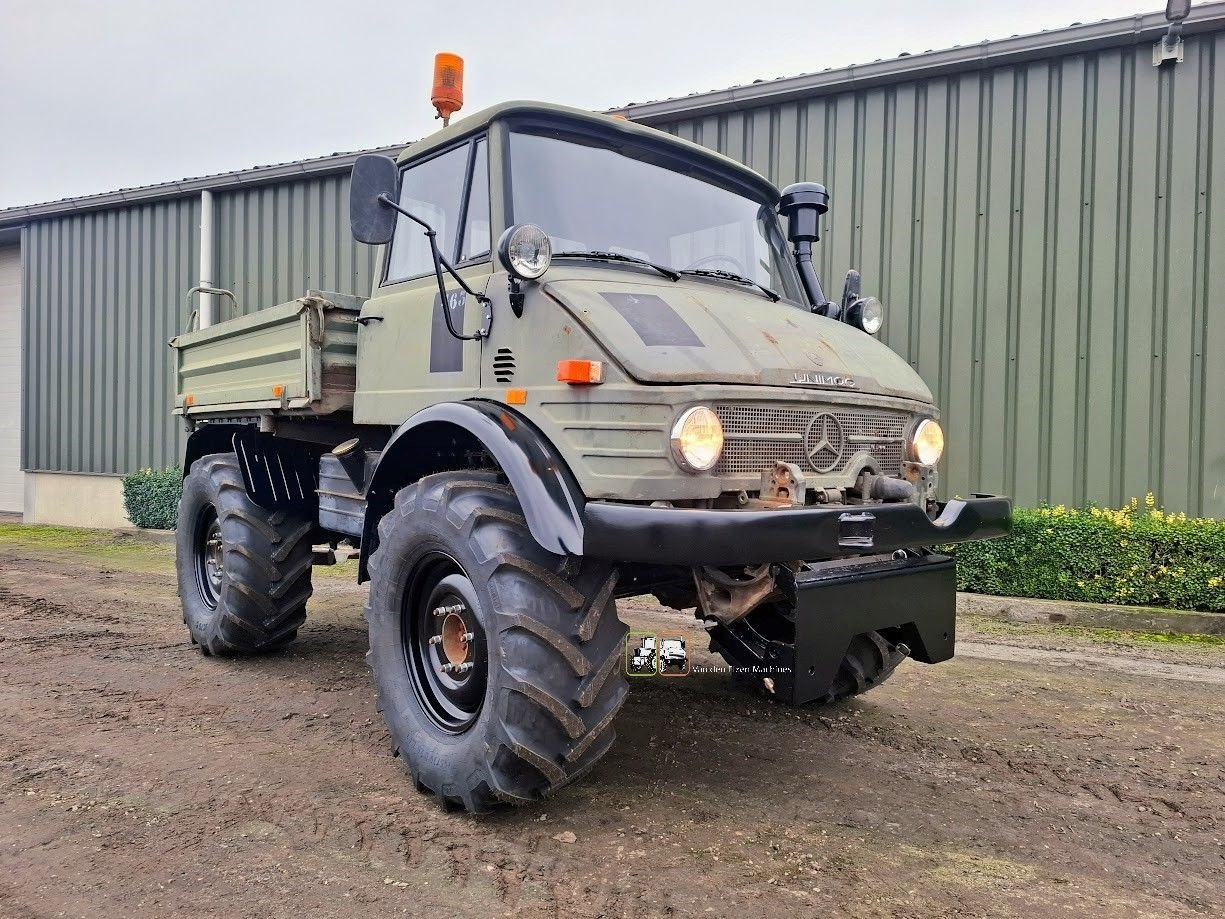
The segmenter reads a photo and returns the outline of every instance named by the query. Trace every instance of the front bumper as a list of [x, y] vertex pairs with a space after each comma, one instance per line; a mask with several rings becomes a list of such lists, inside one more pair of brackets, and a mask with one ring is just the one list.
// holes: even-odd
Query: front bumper
[[1006, 536], [1011, 526], [1011, 499], [984, 495], [946, 502], [934, 521], [918, 506], [908, 502], [855, 506], [842, 505], [764, 510], [728, 510], [671, 508], [592, 501], [584, 507], [584, 554], [622, 562], [691, 566], [732, 566], [796, 560], [815, 561]]

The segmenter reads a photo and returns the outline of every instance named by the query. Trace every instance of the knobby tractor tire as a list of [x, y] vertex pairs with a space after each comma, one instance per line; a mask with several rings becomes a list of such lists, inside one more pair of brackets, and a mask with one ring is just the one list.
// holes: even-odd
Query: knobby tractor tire
[[253, 503], [247, 494], [235, 454], [208, 455], [196, 461], [184, 481], [176, 531], [176, 559], [179, 591], [184, 615], [192, 640], [207, 655], [237, 655], [261, 653], [281, 648], [295, 637], [305, 618], [305, 606], [312, 592], [311, 579], [313, 521], [304, 515], [282, 511], [270, 512]]
[[[538, 800], [586, 773], [608, 750], [616, 737], [612, 723], [629, 690], [623, 667], [626, 627], [618, 620], [613, 599], [618, 573], [605, 562], [556, 556], [542, 549], [530, 534], [514, 492], [491, 473], [458, 471], [433, 475], [399, 491], [392, 510], [380, 521], [378, 548], [370, 560], [371, 587], [367, 607], [371, 665], [394, 753], [402, 756], [418, 790], [435, 795], [443, 805], [483, 814], [503, 803], [522, 804]], [[452, 629], [474, 637], [461, 651], [475, 666], [463, 675], [438, 676], [447, 663], [442, 635], [432, 644], [427, 633], [449, 609], [466, 618]]]

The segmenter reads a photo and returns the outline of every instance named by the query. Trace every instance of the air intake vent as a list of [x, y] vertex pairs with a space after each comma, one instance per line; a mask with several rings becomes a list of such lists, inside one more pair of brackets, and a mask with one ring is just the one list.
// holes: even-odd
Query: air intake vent
[[494, 380], [499, 383], [508, 383], [512, 381], [516, 368], [515, 361], [512, 350], [507, 348], [498, 348], [493, 361]]

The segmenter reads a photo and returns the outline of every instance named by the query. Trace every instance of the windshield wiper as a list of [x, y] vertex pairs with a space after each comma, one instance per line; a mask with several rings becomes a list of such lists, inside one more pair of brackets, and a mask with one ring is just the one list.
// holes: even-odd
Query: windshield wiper
[[584, 258], [596, 260], [619, 261], [642, 265], [653, 269], [673, 281], [679, 281], [679, 273], [672, 269], [634, 256], [608, 251], [592, 250], [590, 251], [570, 251], [553, 253], [553, 258]]
[[781, 295], [772, 289], [749, 278], [739, 274], [719, 269], [682, 269], [680, 274], [716, 278], [731, 281], [745, 285], [756, 287], [774, 302], [781, 301]]

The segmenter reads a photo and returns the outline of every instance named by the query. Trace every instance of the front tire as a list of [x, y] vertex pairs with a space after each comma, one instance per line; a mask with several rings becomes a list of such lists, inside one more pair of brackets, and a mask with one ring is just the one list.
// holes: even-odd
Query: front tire
[[183, 615], [193, 642], [207, 655], [237, 655], [261, 653], [277, 649], [291, 641], [304, 621], [306, 603], [311, 594], [312, 521], [303, 515], [282, 511], [268, 512], [249, 499], [235, 453], [207, 455], [196, 461], [184, 480], [176, 531], [176, 564]]
[[622, 666], [626, 628], [617, 620], [613, 595], [618, 574], [608, 563], [560, 557], [543, 550], [530, 534], [514, 492], [492, 473], [459, 471], [432, 475], [398, 492], [393, 509], [380, 521], [378, 547], [370, 560], [371, 587], [367, 607], [371, 665], [394, 752], [402, 756], [418, 789], [435, 795], [445, 805], [483, 814], [501, 803], [522, 804], [539, 800], [587, 772], [608, 750], [616, 737], [612, 725], [628, 689]]

